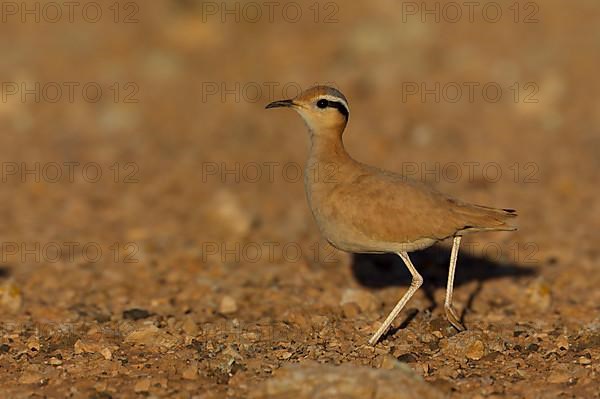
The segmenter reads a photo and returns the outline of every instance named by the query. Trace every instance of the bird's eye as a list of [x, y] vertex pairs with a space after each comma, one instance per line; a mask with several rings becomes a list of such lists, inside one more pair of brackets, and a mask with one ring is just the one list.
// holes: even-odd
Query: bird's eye
[[322, 99], [317, 102], [317, 107], [321, 108], [322, 109], [326, 108], [328, 105], [328, 101], [324, 99]]

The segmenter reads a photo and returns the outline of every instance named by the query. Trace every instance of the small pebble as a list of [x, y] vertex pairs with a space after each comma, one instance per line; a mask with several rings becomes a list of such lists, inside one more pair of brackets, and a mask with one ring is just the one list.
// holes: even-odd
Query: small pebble
[[111, 360], [112, 358], [112, 353], [110, 349], [108, 348], [103, 348], [100, 352], [100, 353], [105, 359], [106, 360]]
[[565, 335], [557, 337], [556, 346], [561, 350], [568, 350], [569, 348], [569, 344], [568, 339]]
[[91, 353], [96, 353], [100, 352], [100, 348], [98, 344], [96, 343], [91, 342], [83, 341], [80, 339], [75, 342], [74, 347], [74, 353], [76, 354]]
[[51, 357], [48, 362], [51, 365], [56, 366], [61, 365], [63, 364], [62, 360], [59, 359], [55, 357]]
[[194, 320], [190, 317], [187, 317], [183, 323], [182, 328], [185, 333], [190, 336], [194, 336], [198, 334], [198, 327]]
[[341, 300], [340, 305], [343, 306], [347, 304], [352, 303], [356, 304], [362, 312], [369, 312], [377, 310], [379, 308], [380, 304], [379, 300], [371, 293], [369, 291], [362, 289], [346, 289], [343, 294]]
[[34, 352], [39, 352], [40, 348], [40, 342], [38, 337], [34, 336], [33, 336], [29, 338], [27, 342], [27, 347], [29, 351]]
[[578, 358], [578, 363], [582, 365], [588, 365], [592, 363], [591, 359], [588, 358], [584, 356], [582, 356]]
[[413, 363], [417, 361], [417, 360], [416, 356], [411, 353], [407, 353], [400, 355], [397, 359], [402, 362], [409, 363]]
[[126, 319], [133, 320], [135, 321], [147, 318], [151, 316], [151, 313], [146, 310], [137, 308], [127, 310], [123, 311], [123, 318]]
[[345, 318], [350, 319], [354, 319], [360, 314], [360, 310], [359, 306], [355, 303], [353, 302], [349, 302], [351, 303], [346, 303], [342, 305], [342, 311]]
[[155, 326], [151, 325], [133, 331], [125, 337], [125, 342], [140, 345], [144, 345], [148, 347], [158, 347], [171, 348], [178, 344], [178, 338], [160, 329]]
[[185, 368], [182, 374], [183, 378], [187, 380], [196, 380], [198, 377], [198, 370], [197, 366], [193, 365], [188, 366], [190, 367]]
[[468, 359], [475, 360], [479, 360], [484, 356], [485, 352], [485, 347], [482, 341], [478, 340], [475, 341], [468, 346], [465, 354]]
[[230, 296], [224, 296], [221, 301], [221, 302], [219, 306], [219, 313], [226, 315], [235, 313], [238, 309], [237, 304], [234, 298]]
[[282, 351], [278, 351], [274, 354], [276, 355], [277, 359], [282, 360], [287, 360], [292, 357], [293, 354], [291, 352], [284, 350], [280, 350]]

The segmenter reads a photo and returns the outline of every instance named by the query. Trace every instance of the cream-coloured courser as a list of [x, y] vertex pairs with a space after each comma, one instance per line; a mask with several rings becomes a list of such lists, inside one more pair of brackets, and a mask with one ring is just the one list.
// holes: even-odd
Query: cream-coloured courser
[[[310, 133], [311, 147], [305, 175], [305, 187], [310, 208], [322, 233], [332, 245], [341, 250], [358, 253], [396, 253], [401, 257], [412, 275], [412, 282], [408, 290], [369, 341], [374, 346], [424, 281], [411, 262], [407, 253], [428, 247], [438, 241], [453, 237], [445, 302], [445, 313], [450, 323], [460, 331], [465, 330], [452, 306], [453, 283], [457, 257], [461, 236], [470, 232], [505, 230], [516, 230], [505, 221], [517, 215], [512, 209], [498, 209], [465, 203], [442, 194], [424, 183], [356, 161], [345, 150], [342, 138], [350, 113], [345, 96], [336, 89], [325, 86], [317, 86], [305, 91], [293, 99], [272, 102], [265, 108], [286, 107], [294, 109], [302, 116]], [[310, 172], [326, 166], [330, 169], [335, 166], [335, 173], [327, 179], [315, 178], [315, 174]]]

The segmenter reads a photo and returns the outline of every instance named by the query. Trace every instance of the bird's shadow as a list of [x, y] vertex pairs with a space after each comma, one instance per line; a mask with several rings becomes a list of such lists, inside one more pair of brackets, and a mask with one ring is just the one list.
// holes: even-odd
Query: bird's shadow
[[[535, 268], [511, 262], [490, 260], [484, 257], [475, 256], [465, 251], [459, 252], [454, 283], [454, 288], [476, 280], [477, 284], [464, 307], [461, 319], [463, 319], [466, 312], [470, 311], [472, 304], [481, 290], [482, 285], [485, 281], [504, 277], [521, 278], [534, 276], [538, 273]], [[393, 286], [402, 286], [407, 287], [411, 281], [411, 275], [400, 257], [395, 254], [384, 254], [380, 255], [368, 254], [353, 254], [352, 267], [353, 275], [360, 284], [369, 288], [383, 288]], [[431, 304], [428, 310], [432, 310], [438, 307], [434, 294], [436, 289], [446, 287], [447, 282], [450, 254], [450, 249], [439, 245], [435, 245], [425, 250], [409, 253], [410, 259], [424, 279], [422, 288]], [[416, 312], [411, 312], [399, 328], [404, 327], [416, 316]]]

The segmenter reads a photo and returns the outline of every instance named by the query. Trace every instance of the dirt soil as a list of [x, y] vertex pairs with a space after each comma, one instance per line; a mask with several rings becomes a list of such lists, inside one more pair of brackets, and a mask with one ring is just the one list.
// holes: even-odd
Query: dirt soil
[[[496, 2], [493, 9], [462, 7], [461, 14], [439, 2], [350, 1], [289, 3], [272, 9], [261, 2], [230, 2], [226, 13], [219, 1], [96, 2], [57, 14], [43, 2], [4, 2], [1, 18], [0, 199], [0, 398], [265, 398], [412, 398], [600, 398], [600, 204], [598, 197], [600, 154], [599, 3], [591, 1]], [[301, 119], [289, 111], [264, 110], [265, 103], [293, 95], [315, 83], [327, 83], [341, 89], [349, 99], [352, 117], [344, 139], [349, 152], [361, 161], [413, 176], [466, 201], [519, 210], [519, 231], [468, 236], [459, 255], [454, 303], [468, 330], [459, 333], [445, 320], [443, 306], [450, 247], [447, 242], [410, 256], [426, 281], [381, 342], [372, 348], [366, 342], [410, 284], [410, 276], [396, 255], [351, 255], [332, 248], [320, 234], [306, 204], [302, 176], [309, 141]]]

